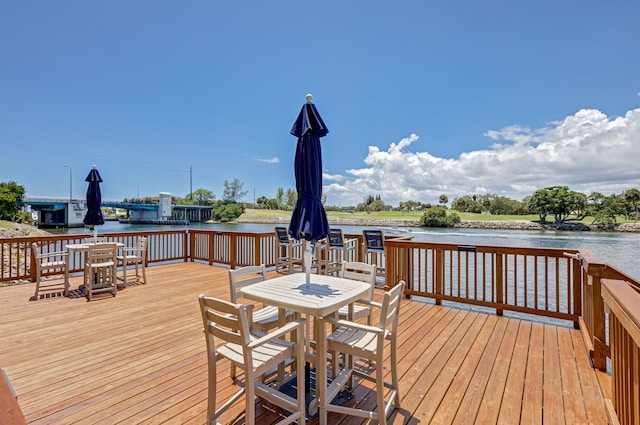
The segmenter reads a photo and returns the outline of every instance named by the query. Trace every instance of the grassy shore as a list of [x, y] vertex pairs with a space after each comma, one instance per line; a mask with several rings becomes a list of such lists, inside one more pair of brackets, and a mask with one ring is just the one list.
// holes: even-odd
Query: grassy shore
[[[550, 222], [540, 224], [538, 215], [526, 215], [522, 216], [506, 215], [497, 215], [466, 213], [458, 213], [462, 221], [454, 227], [463, 228], [530, 230], [605, 231], [640, 232], [640, 226], [620, 219], [615, 226], [603, 226], [591, 223], [592, 218], [580, 220], [573, 220], [558, 224]], [[330, 225], [380, 226], [417, 227], [423, 212], [403, 212], [393, 211], [368, 213], [362, 212], [347, 213], [345, 212], [327, 211], [327, 217]], [[239, 223], [255, 223], [284, 224], [289, 223], [292, 211], [276, 210], [246, 209], [244, 213], [235, 221]]]
[[[367, 221], [368, 220], [385, 220], [414, 221], [418, 223], [424, 212], [405, 212], [393, 211], [373, 212], [369, 213], [363, 212], [352, 212], [354, 213], [331, 211], [327, 211], [326, 213], [329, 220], [336, 219], [343, 219]], [[238, 221], [243, 222], [274, 220], [288, 220], [291, 215], [291, 211], [279, 210], [246, 209]], [[461, 220], [472, 221], [537, 221], [539, 217], [535, 214], [529, 215], [499, 215], [481, 214], [462, 212], [457, 212]], [[584, 223], [589, 220], [583, 220]]]

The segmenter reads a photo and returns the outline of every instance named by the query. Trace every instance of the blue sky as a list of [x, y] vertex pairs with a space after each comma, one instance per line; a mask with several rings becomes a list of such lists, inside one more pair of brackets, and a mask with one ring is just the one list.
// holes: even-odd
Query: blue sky
[[640, 185], [640, 1], [426, 1], [214, 1], [116, 0], [107, 2], [60, 0], [1, 2], [0, 13], [0, 181], [15, 181], [26, 187], [28, 196], [68, 197], [71, 168], [74, 197], [83, 197], [87, 187], [84, 179], [94, 163], [103, 177], [103, 197], [111, 200], [169, 192], [182, 197], [192, 188], [207, 188], [221, 199], [224, 180], [241, 179], [249, 201], [258, 196], [275, 197], [277, 187], [294, 188], [293, 161], [296, 139], [288, 133], [309, 92], [330, 131], [323, 141], [324, 190], [331, 205], [356, 205], [371, 193], [394, 205], [407, 199], [435, 203], [442, 193], [451, 199], [469, 193], [493, 193], [519, 199], [544, 186], [563, 184], [577, 191], [615, 193]]

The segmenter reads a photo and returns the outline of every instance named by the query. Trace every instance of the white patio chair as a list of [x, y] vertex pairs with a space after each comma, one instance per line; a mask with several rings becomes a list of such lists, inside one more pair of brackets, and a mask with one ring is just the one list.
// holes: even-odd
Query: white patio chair
[[[371, 326], [340, 319], [330, 318], [325, 319], [338, 327], [327, 339], [327, 347], [330, 352], [343, 353], [348, 357], [348, 372], [361, 378], [375, 382], [377, 405], [375, 411], [343, 406], [337, 406], [326, 403], [326, 410], [348, 415], [377, 419], [379, 424], [386, 425], [386, 418], [391, 411], [394, 403], [396, 408], [400, 408], [399, 381], [397, 367], [397, 327], [401, 300], [403, 296], [405, 283], [402, 281], [385, 293], [381, 305], [372, 301], [372, 305], [380, 306], [380, 317], [377, 326]], [[366, 359], [371, 363], [375, 362], [375, 373], [372, 377], [369, 371], [362, 372], [353, 368], [353, 356]], [[390, 341], [389, 347], [390, 353], [388, 366], [391, 371], [391, 383], [384, 382], [385, 367], [383, 367], [385, 356], [384, 350], [386, 341]], [[385, 387], [391, 390], [387, 400], [385, 400]]]
[[115, 297], [117, 293], [117, 275], [116, 271], [117, 259], [117, 247], [116, 243], [102, 243], [94, 245], [90, 245], [85, 257], [84, 276], [84, 291], [88, 301], [92, 301], [94, 294], [110, 292]]
[[147, 237], [138, 237], [136, 241], [136, 247], [124, 247], [117, 256], [118, 267], [122, 267], [122, 278], [124, 287], [126, 288], [128, 280], [128, 266], [134, 266], [135, 278], [135, 282], [146, 284], [147, 280], [146, 275]]
[[363, 261], [377, 266], [377, 275], [380, 277], [385, 277], [386, 273], [385, 261], [384, 234], [382, 230], [363, 230]]
[[[255, 424], [255, 397], [258, 396], [292, 413], [276, 424], [305, 423], [304, 362], [304, 344], [281, 339], [295, 330], [296, 341], [303, 341], [304, 319], [290, 322], [268, 334], [250, 329], [249, 311], [252, 307], [206, 296], [201, 294], [199, 300], [207, 345], [208, 361], [208, 397], [207, 424], [218, 424], [217, 418], [245, 394], [245, 423], [251, 425]], [[296, 357], [297, 373], [297, 399], [281, 393], [271, 386], [266, 385], [260, 381], [262, 374], [290, 358]], [[217, 409], [217, 360], [228, 359], [232, 364], [244, 371], [245, 380], [243, 386]], [[225, 342], [222, 346], [218, 340]]]
[[304, 271], [303, 248], [303, 243], [290, 238], [285, 227], [275, 226], [276, 240], [276, 272], [281, 273], [292, 273], [296, 271]]
[[[264, 265], [258, 266], [247, 266], [232, 270], [229, 270], [230, 296], [232, 304], [239, 304], [244, 297], [240, 289], [243, 287], [266, 280], [266, 270]], [[257, 309], [254, 307], [251, 311], [250, 323], [253, 329], [260, 331], [265, 332], [282, 325], [285, 321], [290, 320], [293, 316], [293, 311], [286, 311], [284, 321], [280, 323], [279, 311], [278, 307], [272, 306], [265, 306]], [[235, 377], [235, 366], [232, 364], [230, 372], [232, 378]]]
[[[364, 282], [371, 284], [371, 288], [367, 298], [355, 302], [353, 306], [353, 311], [352, 320], [358, 320], [367, 316], [367, 324], [371, 325], [371, 303], [373, 300], [374, 291], [376, 280], [376, 266], [361, 262], [343, 262], [341, 270], [341, 277]], [[339, 319], [348, 319], [348, 306], [339, 308]]]
[[[68, 296], [69, 287], [68, 252], [46, 252], [41, 250], [36, 242], [31, 243], [34, 264], [36, 270], [35, 289], [35, 293], [32, 299], [38, 301], [41, 289], [50, 293], [62, 290], [63, 296]], [[64, 275], [64, 280], [60, 282], [60, 279], [43, 281], [43, 276], [52, 274]]]
[[342, 229], [331, 228], [329, 231], [328, 240], [326, 247], [327, 266], [325, 270], [326, 274], [336, 274], [340, 272], [342, 268], [342, 263], [346, 261], [355, 261], [357, 257], [358, 243], [358, 238], [345, 239]]

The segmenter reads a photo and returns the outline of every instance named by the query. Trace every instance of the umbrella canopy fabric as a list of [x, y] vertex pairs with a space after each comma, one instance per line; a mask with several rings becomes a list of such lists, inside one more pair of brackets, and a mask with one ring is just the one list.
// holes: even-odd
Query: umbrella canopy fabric
[[104, 224], [104, 220], [101, 208], [101, 196], [100, 183], [103, 181], [95, 165], [94, 165], [85, 180], [89, 183], [86, 195], [87, 212], [83, 220], [84, 224], [91, 227]]
[[298, 117], [293, 126], [290, 133], [298, 138], [295, 156], [294, 168], [298, 198], [294, 207], [289, 228], [289, 234], [295, 239], [316, 242], [326, 237], [330, 231], [325, 211], [321, 201], [322, 191], [322, 158], [320, 138], [327, 134], [328, 130], [312, 101], [312, 96], [307, 94], [307, 103], [303, 105]]

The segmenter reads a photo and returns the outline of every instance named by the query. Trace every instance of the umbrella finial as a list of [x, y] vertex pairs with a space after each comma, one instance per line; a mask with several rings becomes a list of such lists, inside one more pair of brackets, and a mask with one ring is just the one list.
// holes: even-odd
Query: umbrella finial
[[312, 102], [313, 98], [312, 94], [308, 94], [304, 97], [306, 98], [306, 102], [309, 103], [314, 103]]
[[92, 164], [92, 169], [96, 169], [97, 168], [95, 164], [93, 166]]

